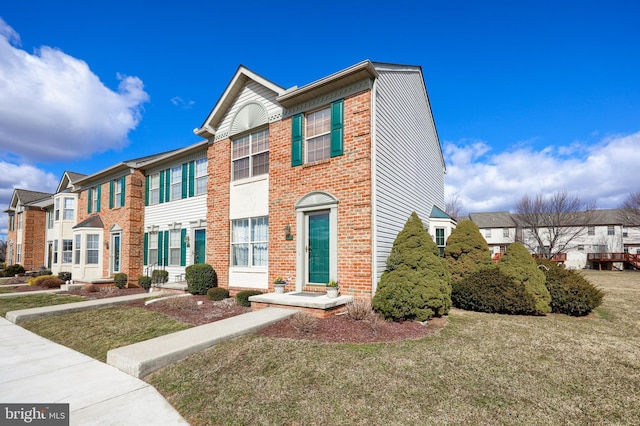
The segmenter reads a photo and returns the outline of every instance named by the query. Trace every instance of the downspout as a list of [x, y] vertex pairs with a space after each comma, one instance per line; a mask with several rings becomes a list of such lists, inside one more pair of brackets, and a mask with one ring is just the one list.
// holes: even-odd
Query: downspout
[[370, 107], [371, 112], [370, 117], [371, 122], [370, 127], [370, 137], [371, 141], [370, 145], [371, 153], [370, 157], [371, 161], [370, 167], [371, 173], [371, 236], [372, 240], [371, 245], [371, 264], [372, 268], [371, 285], [371, 297], [373, 298], [377, 289], [377, 253], [378, 249], [377, 238], [378, 230], [376, 218], [377, 216], [377, 172], [376, 167], [377, 161], [376, 114], [377, 76], [373, 81], [371, 92]]

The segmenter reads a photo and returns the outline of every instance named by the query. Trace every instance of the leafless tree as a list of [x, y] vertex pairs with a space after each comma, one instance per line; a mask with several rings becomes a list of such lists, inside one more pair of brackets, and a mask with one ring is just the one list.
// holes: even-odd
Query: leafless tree
[[462, 203], [459, 197], [458, 191], [446, 198], [445, 203], [445, 212], [452, 218], [457, 221], [461, 214], [462, 210]]
[[5, 262], [6, 258], [7, 241], [5, 240], [0, 240], [0, 263]]
[[576, 244], [576, 240], [587, 232], [587, 227], [592, 224], [597, 213], [595, 201], [583, 201], [580, 196], [569, 194], [563, 191], [547, 196], [539, 194], [534, 197], [526, 195], [514, 205], [516, 214], [514, 218], [522, 229], [522, 242], [532, 251], [542, 254], [547, 258], [551, 258], [555, 255], [571, 248]]
[[640, 227], [640, 190], [630, 193], [627, 198], [623, 202], [621, 208], [621, 213], [622, 217], [620, 218], [623, 225], [627, 225], [635, 227]]

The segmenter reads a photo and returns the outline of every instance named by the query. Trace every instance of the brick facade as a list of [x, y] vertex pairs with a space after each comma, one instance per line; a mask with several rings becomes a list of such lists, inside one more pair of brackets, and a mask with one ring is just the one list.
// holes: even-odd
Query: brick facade
[[35, 270], [44, 265], [45, 259], [45, 244], [44, 237], [46, 230], [46, 211], [39, 209], [29, 208], [23, 212], [22, 247], [22, 253], [23, 255], [21, 264], [28, 270]]

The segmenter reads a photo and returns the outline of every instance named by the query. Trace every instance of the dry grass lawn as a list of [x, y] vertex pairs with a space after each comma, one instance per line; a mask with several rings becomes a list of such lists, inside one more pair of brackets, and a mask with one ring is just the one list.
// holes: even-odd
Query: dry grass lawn
[[595, 314], [583, 319], [551, 314], [545, 317], [507, 316], [452, 310], [447, 328], [437, 335], [416, 341], [366, 345], [317, 343], [305, 341], [249, 336], [230, 341], [157, 372], [148, 379], [181, 413], [192, 425], [237, 424], [318, 425], [322, 424], [391, 425], [455, 424], [548, 425], [640, 424], [640, 273], [586, 271], [585, 276], [606, 293], [603, 304]]

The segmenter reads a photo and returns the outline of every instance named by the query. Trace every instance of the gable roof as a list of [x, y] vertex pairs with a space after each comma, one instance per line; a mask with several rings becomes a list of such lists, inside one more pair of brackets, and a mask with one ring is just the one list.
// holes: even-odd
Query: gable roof
[[99, 215], [93, 215], [81, 222], [74, 226], [73, 227], [72, 229], [87, 228], [104, 228], [104, 225]]
[[207, 138], [214, 136], [218, 126], [229, 108], [233, 103], [237, 96], [248, 81], [252, 80], [274, 92], [279, 95], [285, 93], [285, 89], [278, 85], [251, 71], [242, 65], [240, 65], [227, 87], [210, 113], [204, 121], [201, 127], [194, 129], [194, 134]]
[[54, 194], [36, 191], [27, 190], [15, 188], [13, 193], [9, 207], [5, 212], [11, 211], [15, 209], [18, 203], [18, 202], [23, 205], [31, 205], [37, 202], [42, 201], [48, 201]]
[[452, 219], [450, 215], [449, 215], [441, 209], [434, 205], [431, 212], [430, 218], [431, 218]]
[[72, 188], [76, 182], [82, 179], [88, 175], [69, 171], [65, 171], [61, 179], [57, 188], [56, 193], [64, 192], [71, 184]]
[[490, 212], [486, 213], [469, 213], [469, 219], [473, 221], [480, 228], [512, 228], [516, 227], [516, 223], [512, 216], [509, 212]]

